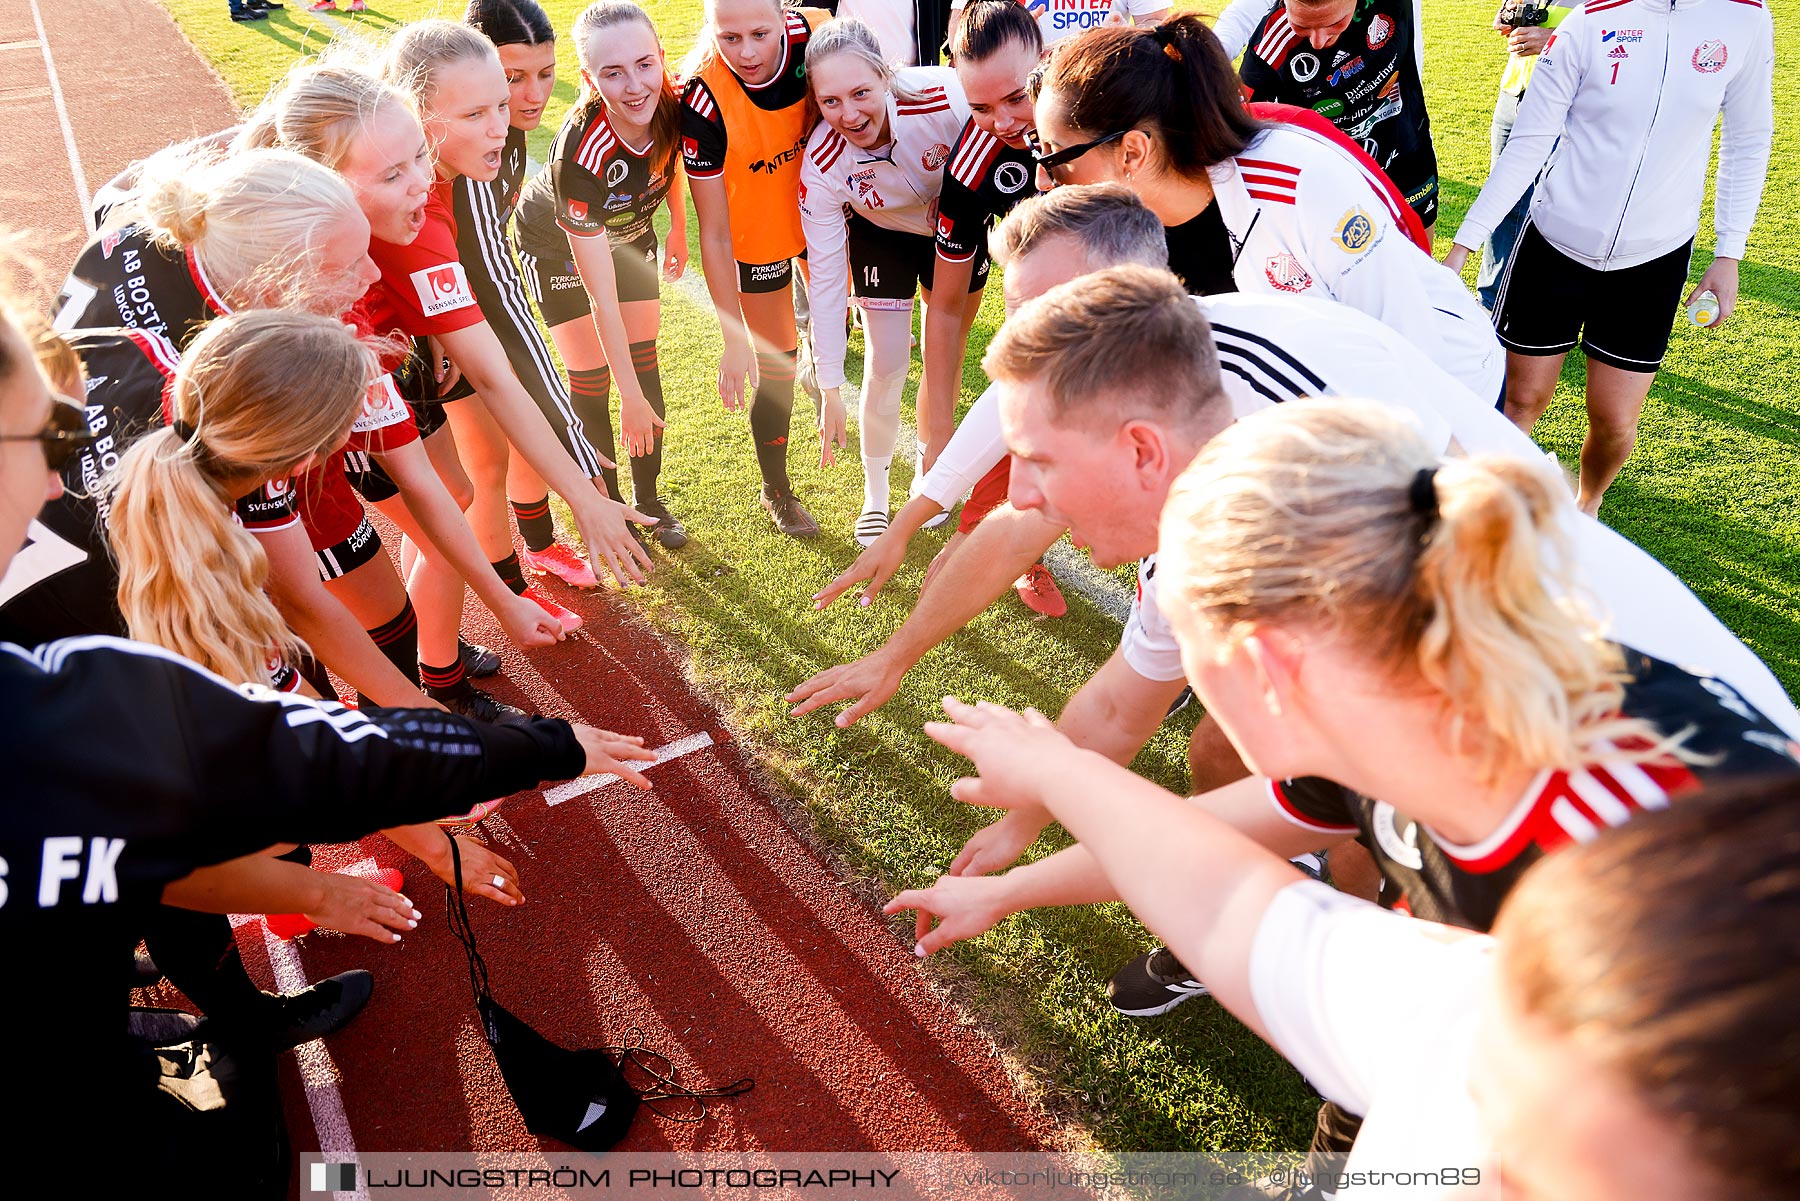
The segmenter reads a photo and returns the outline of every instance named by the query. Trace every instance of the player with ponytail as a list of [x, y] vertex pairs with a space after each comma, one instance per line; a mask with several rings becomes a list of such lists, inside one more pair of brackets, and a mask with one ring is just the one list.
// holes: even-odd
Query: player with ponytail
[[[571, 30], [582, 88], [552, 146], [547, 164], [525, 187], [517, 215], [522, 261], [529, 285], [569, 372], [577, 419], [609, 456], [615, 453], [609, 393], [615, 380], [620, 393], [620, 430], [630, 462], [634, 507], [659, 521], [653, 534], [667, 550], [685, 546], [687, 534], [659, 494], [665, 407], [657, 347], [661, 281], [678, 279], [685, 270], [688, 252], [680, 170], [680, 106], [654, 23], [632, 0], [601, 0], [580, 11]], [[652, 219], [666, 203], [670, 222], [667, 248], [659, 248]], [[602, 472], [610, 496], [623, 500], [616, 468]]]
[[1036, 149], [1041, 189], [1068, 183], [1121, 182], [1135, 190], [1166, 227], [1172, 268], [1196, 294], [1238, 290], [1332, 299], [1366, 311], [1406, 338], [1479, 396], [1500, 399], [1506, 362], [1484, 311], [1431, 258], [1406, 200], [1357, 147], [1315, 115], [1280, 108], [1265, 122], [1246, 107], [1235, 72], [1217, 38], [1198, 16], [1183, 13], [1152, 29], [1101, 28], [1055, 46], [1036, 91]]

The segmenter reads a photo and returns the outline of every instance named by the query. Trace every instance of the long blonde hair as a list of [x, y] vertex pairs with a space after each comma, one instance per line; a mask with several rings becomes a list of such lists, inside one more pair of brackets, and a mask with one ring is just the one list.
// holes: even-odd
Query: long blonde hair
[[357, 136], [375, 120], [385, 106], [396, 105], [413, 114], [412, 97], [368, 71], [342, 63], [322, 61], [294, 67], [279, 88], [269, 94], [240, 131], [236, 144], [242, 148], [286, 147], [335, 170], [342, 167]]
[[176, 148], [146, 159], [132, 205], [132, 216], [166, 246], [193, 249], [212, 284], [231, 308], [279, 306], [326, 310], [340, 305], [344, 289], [337, 281], [320, 279], [322, 248], [342, 222], [361, 219], [361, 211], [350, 185], [333, 171], [295, 152], [278, 149], [258, 149], [223, 157], [212, 151]]
[[1371, 402], [1321, 398], [1285, 404], [1240, 421], [1212, 440], [1172, 488], [1162, 517], [1163, 585], [1228, 644], [1254, 624], [1272, 623], [1346, 638], [1401, 687], [1423, 685], [1443, 705], [1452, 747], [1477, 759], [1484, 782], [1515, 769], [1575, 768], [1595, 760], [1603, 742], [1626, 742], [1643, 759], [1668, 757], [1676, 744], [1642, 720], [1620, 718], [1624, 657], [1580, 603], [1562, 565], [1569, 561], [1556, 516], [1570, 502], [1566, 485], [1542, 463], [1496, 456], [1440, 461], [1407, 419]]
[[228, 486], [248, 480], [284, 480], [303, 460], [335, 450], [361, 411], [366, 390], [380, 372], [373, 349], [339, 320], [285, 310], [267, 310], [228, 315], [211, 323], [189, 347], [172, 385], [172, 425], [138, 438], [103, 484], [109, 503], [108, 533], [119, 573], [118, 604], [132, 637], [170, 649], [235, 682], [267, 683], [272, 655], [295, 662], [302, 647], [264, 592], [269, 566], [260, 542], [232, 518]]

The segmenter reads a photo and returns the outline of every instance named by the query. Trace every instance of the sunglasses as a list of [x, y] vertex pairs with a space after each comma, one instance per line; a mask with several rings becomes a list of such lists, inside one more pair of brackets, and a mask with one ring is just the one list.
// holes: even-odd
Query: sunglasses
[[1084, 143], [1058, 150], [1047, 151], [1034, 128], [1026, 132], [1026, 138], [1029, 149], [1038, 166], [1048, 172], [1074, 161], [1091, 150], [1123, 138], [1128, 131], [1121, 130]]
[[32, 434], [0, 435], [0, 441], [36, 441], [41, 445], [48, 470], [60, 472], [80, 450], [90, 445], [94, 440], [87, 424], [83, 407], [71, 398], [53, 394], [50, 412], [42, 429]]

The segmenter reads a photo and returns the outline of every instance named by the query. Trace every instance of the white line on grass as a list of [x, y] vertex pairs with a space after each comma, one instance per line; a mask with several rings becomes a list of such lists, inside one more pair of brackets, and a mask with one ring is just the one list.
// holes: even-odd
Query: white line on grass
[[59, 121], [71, 172], [77, 193], [84, 227], [90, 235], [95, 231], [91, 212], [92, 198], [82, 166], [72, 126], [44, 24], [37, 0], [29, 0], [30, 6], [43, 56], [54, 107]]
[[[611, 772], [601, 775], [579, 778], [545, 791], [544, 795], [547, 806], [554, 806], [619, 781], [621, 777]], [[702, 732], [675, 741], [655, 750], [656, 757], [651, 767], [713, 745], [713, 739], [709, 733]]]

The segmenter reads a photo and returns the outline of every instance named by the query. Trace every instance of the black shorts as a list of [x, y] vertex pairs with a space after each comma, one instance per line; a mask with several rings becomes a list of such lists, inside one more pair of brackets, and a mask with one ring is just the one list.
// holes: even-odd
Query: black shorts
[[1420, 219], [1427, 230], [1431, 230], [1437, 219], [1439, 206], [1440, 186], [1438, 177], [1434, 174], [1427, 182], [1404, 196], [1405, 201]]
[[738, 281], [738, 291], [742, 294], [762, 294], [778, 292], [790, 287], [793, 279], [793, 260], [782, 260], [774, 263], [764, 264], [749, 264], [739, 261], [737, 265]]
[[[519, 257], [527, 287], [547, 326], [552, 328], [591, 315], [591, 302], [573, 261], [565, 257], [542, 256], [522, 250]], [[632, 242], [611, 245], [618, 300], [622, 303], [660, 299], [659, 244], [653, 231]]]
[[1500, 282], [1494, 313], [1498, 338], [1508, 350], [1531, 357], [1563, 354], [1579, 343], [1589, 358], [1629, 372], [1655, 372], [1662, 362], [1687, 280], [1692, 241], [1650, 262], [1605, 272], [1574, 260], [1551, 245], [1528, 219]]
[[369, 451], [347, 449], [343, 451], [345, 475], [351, 486], [362, 499], [368, 503], [378, 505], [399, 495], [399, 487]]
[[[846, 217], [852, 295], [866, 307], [883, 308], [909, 307], [919, 288], [931, 289], [936, 258], [936, 243], [933, 237], [885, 228], [853, 213]], [[971, 294], [983, 288], [990, 264], [983, 255], [971, 275], [969, 290]]]
[[445, 404], [474, 395], [474, 389], [465, 378], [459, 378], [450, 390], [440, 395], [427, 338], [420, 337], [413, 340], [413, 353], [394, 374], [398, 391], [412, 413], [422, 440], [447, 424]]
[[339, 543], [315, 552], [321, 579], [327, 581], [339, 578], [372, 560], [383, 552], [379, 534], [365, 516], [353, 534]]

